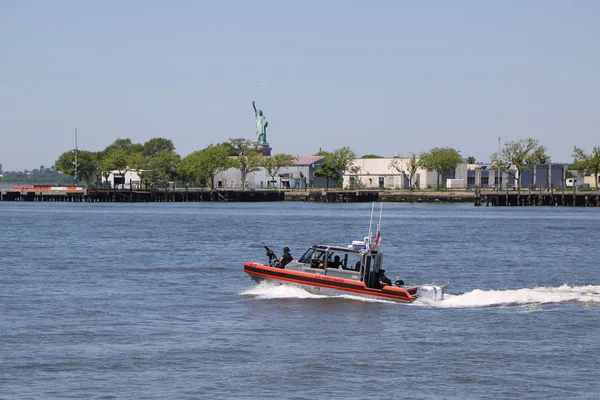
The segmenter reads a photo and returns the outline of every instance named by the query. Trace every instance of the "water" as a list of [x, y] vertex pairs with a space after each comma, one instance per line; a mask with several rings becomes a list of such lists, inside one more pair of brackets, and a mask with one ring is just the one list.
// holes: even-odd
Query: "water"
[[581, 208], [476, 208], [469, 204], [447, 205], [385, 204], [382, 229], [385, 267], [390, 278], [401, 276], [407, 283], [450, 282], [450, 295], [444, 302], [403, 305], [348, 296], [320, 297], [296, 288], [256, 284], [241, 270], [245, 259], [264, 260], [263, 240], [279, 254], [286, 244], [297, 258], [313, 243], [347, 244], [366, 235], [371, 204], [258, 203], [254, 204], [124, 204], [0, 203], [0, 398], [5, 399], [326, 399], [394, 399], [412, 396], [422, 399], [457, 398], [562, 398], [591, 399], [600, 397], [600, 267], [600, 211]]

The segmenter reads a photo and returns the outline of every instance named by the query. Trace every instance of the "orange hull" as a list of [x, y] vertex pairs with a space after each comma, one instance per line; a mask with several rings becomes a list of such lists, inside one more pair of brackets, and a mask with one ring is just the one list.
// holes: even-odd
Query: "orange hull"
[[312, 287], [321, 289], [322, 288], [340, 292], [373, 298], [379, 298], [393, 301], [410, 303], [415, 300], [417, 288], [408, 288], [392, 286], [385, 286], [381, 289], [367, 288], [363, 282], [354, 280], [283, 269], [252, 262], [246, 262], [244, 265], [244, 272], [248, 273], [255, 281], [266, 280], [287, 282], [305, 287]]

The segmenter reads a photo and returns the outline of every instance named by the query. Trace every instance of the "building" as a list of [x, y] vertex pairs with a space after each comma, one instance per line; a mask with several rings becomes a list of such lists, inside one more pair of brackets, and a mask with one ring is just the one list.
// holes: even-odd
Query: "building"
[[[401, 157], [397, 156], [389, 158], [367, 158], [353, 159], [351, 167], [358, 167], [358, 172], [353, 173], [344, 170], [343, 179], [345, 188], [357, 188], [398, 189], [410, 189], [408, 169], [411, 157]], [[437, 173], [418, 168], [413, 181], [413, 185], [417, 189], [435, 188], [437, 185]], [[455, 171], [450, 178], [460, 177], [465, 178], [466, 174]], [[394, 162], [398, 167], [392, 166]]]
[[515, 176], [507, 171], [500, 171], [494, 166], [492, 170], [492, 164], [487, 164], [479, 163], [477, 164], [466, 164], [467, 188], [479, 188], [506, 189], [507, 183], [509, 188], [514, 187]]
[[[596, 176], [592, 174], [593, 175], [585, 176], [584, 177], [583, 181], [584, 185], [587, 185], [592, 188], [600, 187], [600, 175], [597, 182], [596, 180]], [[1, 173], [1, 169], [0, 171]]]
[[[253, 189], [264, 188], [282, 188], [301, 189], [321, 187], [326, 187], [326, 180], [323, 178], [314, 178], [314, 172], [324, 160], [324, 156], [296, 156], [291, 166], [280, 168], [276, 173], [275, 177], [271, 177], [263, 167], [258, 167], [258, 170], [247, 173], [244, 187]], [[230, 168], [215, 175], [215, 186], [218, 188], [242, 188], [241, 171], [235, 168]]]
[[546, 164], [529, 165], [526, 170], [521, 171], [520, 176], [520, 187], [524, 189], [548, 189], [552, 188], [557, 189], [565, 187], [566, 172], [569, 168], [569, 164], [553, 163]]
[[137, 171], [127, 171], [124, 175], [117, 171], [113, 171], [109, 174], [108, 178], [102, 177], [102, 183], [107, 183], [110, 188], [136, 189], [141, 187], [141, 179]]

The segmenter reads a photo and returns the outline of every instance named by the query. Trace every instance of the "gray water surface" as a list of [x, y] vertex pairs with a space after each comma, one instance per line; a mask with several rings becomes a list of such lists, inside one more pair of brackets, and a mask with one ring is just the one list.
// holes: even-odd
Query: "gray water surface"
[[421, 399], [460, 398], [562, 398], [597, 399], [600, 388], [600, 210], [579, 208], [476, 208], [469, 204], [447, 205], [384, 204], [382, 225], [384, 260], [388, 277], [401, 276], [407, 283], [450, 282], [448, 299], [440, 303], [402, 305], [354, 298], [313, 296], [297, 288], [256, 285], [242, 270], [244, 260], [266, 260], [260, 241], [266, 241], [278, 255], [286, 245], [297, 258], [313, 243], [346, 245], [367, 235], [372, 204], [248, 203], [130, 204], [2, 203], [0, 212], [0, 398], [5, 399], [396, 399], [411, 396]]

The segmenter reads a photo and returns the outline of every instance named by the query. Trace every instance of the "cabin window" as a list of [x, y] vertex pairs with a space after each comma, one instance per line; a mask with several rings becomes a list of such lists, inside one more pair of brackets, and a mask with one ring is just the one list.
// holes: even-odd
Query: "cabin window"
[[345, 264], [345, 269], [354, 271], [358, 271], [360, 270], [361, 260], [361, 255], [358, 253], [351, 253], [345, 255], [346, 259]]
[[314, 249], [309, 249], [299, 260], [300, 263], [307, 263], [311, 265], [311, 267], [318, 267], [323, 265], [325, 261], [325, 257], [326, 253], [324, 250]]

